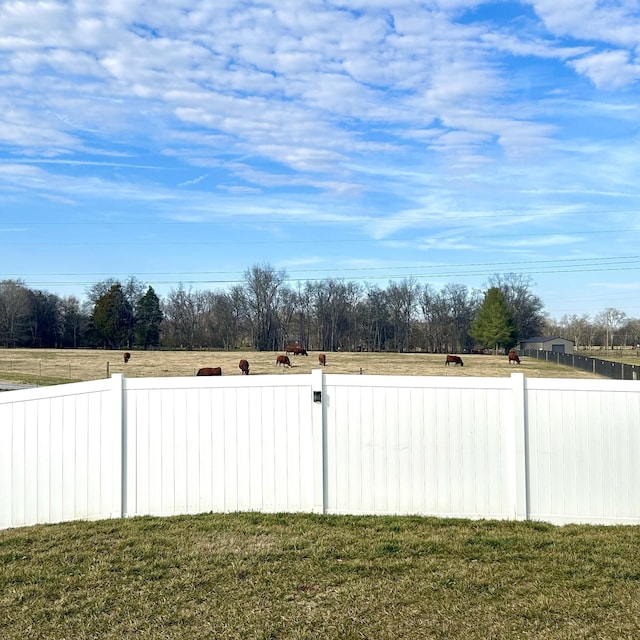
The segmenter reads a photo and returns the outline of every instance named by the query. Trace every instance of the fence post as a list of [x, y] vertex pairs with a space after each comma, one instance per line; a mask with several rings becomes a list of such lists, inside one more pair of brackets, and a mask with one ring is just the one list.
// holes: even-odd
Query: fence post
[[113, 412], [113, 444], [114, 448], [113, 455], [114, 468], [112, 478], [112, 517], [125, 517], [126, 513], [126, 428], [124, 412], [124, 374], [116, 373], [110, 379], [112, 384], [111, 403], [111, 408]]
[[327, 505], [327, 462], [326, 455], [327, 449], [326, 420], [324, 407], [326, 400], [326, 392], [324, 382], [324, 372], [320, 369], [314, 369], [311, 373], [311, 398], [310, 396], [312, 419], [313, 463], [313, 513], [326, 513]]
[[512, 387], [513, 411], [510, 449], [512, 457], [509, 481], [512, 505], [512, 512], [514, 520], [528, 520], [530, 508], [529, 483], [527, 423], [526, 410], [525, 378], [523, 373], [511, 373]]

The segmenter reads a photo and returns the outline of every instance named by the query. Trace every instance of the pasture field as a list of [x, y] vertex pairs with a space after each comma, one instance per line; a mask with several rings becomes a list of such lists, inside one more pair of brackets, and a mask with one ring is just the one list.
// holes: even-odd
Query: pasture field
[[539, 522], [479, 521], [407, 517], [334, 516], [242, 513], [57, 524], [0, 531], [0, 636], [5, 640], [121, 639], [328, 640], [390, 640], [589, 639], [636, 639], [640, 629], [640, 529], [628, 526], [554, 526]]
[[[123, 373], [128, 377], [193, 376], [200, 367], [221, 367], [224, 375], [242, 375], [237, 365], [243, 357], [250, 362], [250, 375], [304, 373], [319, 368], [318, 352], [309, 352], [308, 356], [289, 356], [292, 368], [275, 366], [276, 356], [285, 352], [221, 351], [131, 351], [131, 360], [125, 364], [122, 351], [89, 350], [23, 349], [0, 349], [0, 381], [44, 385], [104, 378], [113, 373]], [[418, 353], [374, 353], [328, 352], [325, 371], [329, 373], [356, 374], [444, 376], [507, 376], [518, 370], [530, 377], [597, 378], [594, 374], [564, 366], [524, 357], [520, 366], [510, 365], [506, 356], [462, 354], [464, 366], [444, 365], [445, 355]]]
[[588, 356], [593, 358], [628, 364], [638, 365], [640, 362], [640, 350], [632, 349], [611, 349], [607, 350], [603, 349], [585, 350], [579, 349], [581, 350], [575, 352], [575, 355]]

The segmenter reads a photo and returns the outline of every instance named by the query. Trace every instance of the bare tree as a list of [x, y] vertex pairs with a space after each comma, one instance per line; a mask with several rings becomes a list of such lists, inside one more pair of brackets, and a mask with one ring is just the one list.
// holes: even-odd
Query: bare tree
[[290, 302], [291, 311], [285, 326], [285, 342], [289, 343], [296, 340], [300, 342], [305, 348], [311, 348], [316, 346], [312, 341], [314, 321], [312, 302], [313, 298], [313, 287], [309, 282], [302, 284], [300, 282], [295, 290], [290, 291]]
[[584, 346], [589, 339], [591, 322], [587, 313], [580, 316], [574, 314], [570, 315], [565, 315], [561, 318], [558, 332], [561, 336], [572, 340], [576, 349]]
[[365, 299], [361, 301], [357, 310], [358, 314], [361, 339], [353, 347], [357, 350], [366, 349], [372, 351], [380, 351], [386, 348], [387, 341], [392, 334], [392, 325], [387, 294], [378, 287], [370, 287], [367, 291]]
[[360, 295], [360, 287], [355, 283], [342, 281], [334, 279], [330, 279], [314, 283], [311, 288], [312, 294], [312, 303], [317, 334], [316, 339], [318, 348], [322, 350], [351, 350], [352, 323], [354, 322], [354, 310]]
[[428, 284], [423, 287], [419, 294], [419, 303], [422, 314], [423, 322], [424, 336], [428, 350], [434, 352], [454, 352], [466, 350], [472, 348], [472, 341], [469, 335], [469, 330], [474, 318], [480, 302], [480, 292], [470, 290], [464, 285], [451, 283], [444, 286], [441, 291], [436, 291], [433, 286]]
[[61, 340], [61, 346], [68, 347], [77, 348], [82, 345], [89, 319], [89, 315], [82, 308], [80, 302], [76, 296], [66, 296], [61, 299], [60, 304], [60, 317], [62, 335]]
[[215, 297], [214, 310], [217, 323], [217, 329], [222, 340], [225, 349], [229, 350], [238, 347], [242, 339], [246, 332], [246, 320], [247, 316], [245, 296], [240, 286], [235, 286], [228, 292], [218, 292]]
[[470, 291], [467, 286], [460, 284], [446, 284], [440, 293], [440, 307], [444, 312], [442, 317], [443, 325], [443, 333], [448, 337], [446, 350], [462, 352], [472, 349], [473, 343], [469, 332], [481, 302], [481, 294], [477, 291]]
[[252, 338], [254, 349], [272, 351], [279, 348], [283, 340], [283, 331], [278, 314], [283, 289], [287, 278], [285, 270], [277, 271], [272, 265], [266, 264], [262, 265], [254, 265], [244, 273], [246, 287], [245, 291], [249, 321], [252, 331]]
[[30, 308], [29, 299], [29, 291], [23, 282], [18, 280], [2, 280], [0, 284], [0, 340], [6, 346], [16, 347], [28, 336], [28, 321]]
[[414, 279], [405, 279], [399, 283], [389, 282], [386, 292], [386, 294], [393, 330], [393, 341], [396, 351], [409, 351], [411, 348], [411, 340], [412, 324], [415, 318], [415, 311], [417, 306], [418, 292], [418, 287]]
[[626, 318], [626, 314], [614, 308], [608, 308], [595, 316], [595, 321], [603, 330], [605, 338], [605, 350], [608, 351], [610, 346], [613, 347], [615, 334]]
[[446, 340], [443, 334], [444, 325], [442, 321], [443, 316], [446, 316], [446, 311], [443, 307], [441, 299], [434, 287], [429, 284], [425, 284], [420, 292], [419, 299], [419, 304], [423, 319], [423, 330], [426, 350], [432, 352], [439, 352], [443, 350], [443, 346]]
[[28, 295], [30, 308], [28, 322], [30, 336], [28, 345], [35, 347], [41, 347], [58, 348], [60, 341], [61, 329], [60, 299], [57, 295], [38, 290], [34, 291], [29, 290]]
[[164, 319], [162, 325], [163, 342], [168, 346], [192, 350], [196, 343], [196, 337], [198, 305], [194, 292], [185, 289], [181, 282], [177, 289], [171, 289], [162, 306], [163, 315]]
[[629, 343], [638, 351], [640, 348], [640, 319], [629, 319], [624, 323], [623, 328], [626, 338], [625, 343]]

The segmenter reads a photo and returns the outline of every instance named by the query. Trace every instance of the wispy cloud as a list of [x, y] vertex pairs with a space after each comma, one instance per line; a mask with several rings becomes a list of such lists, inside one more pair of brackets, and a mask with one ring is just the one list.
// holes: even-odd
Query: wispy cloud
[[202, 175], [190, 180], [188, 180], [178, 183], [177, 187], [190, 186], [197, 185], [208, 177], [208, 175], [204, 174], [206, 175]]

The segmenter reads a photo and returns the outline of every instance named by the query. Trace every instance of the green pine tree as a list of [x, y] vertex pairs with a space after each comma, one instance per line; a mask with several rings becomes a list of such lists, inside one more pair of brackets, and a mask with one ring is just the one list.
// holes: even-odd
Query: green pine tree
[[163, 316], [160, 304], [160, 300], [151, 286], [149, 286], [146, 294], [141, 297], [136, 304], [135, 319], [135, 341], [136, 345], [145, 348], [158, 346], [160, 341], [160, 326]]
[[496, 349], [496, 354], [499, 347], [509, 348], [515, 345], [516, 338], [513, 318], [504, 295], [499, 288], [494, 287], [487, 290], [476, 317], [470, 328], [469, 333], [479, 344], [486, 348]]
[[97, 339], [104, 347], [110, 349], [130, 346], [130, 328], [132, 313], [131, 306], [126, 299], [123, 292], [120, 283], [116, 283], [105, 293], [98, 298], [95, 304], [91, 319], [94, 332]]

